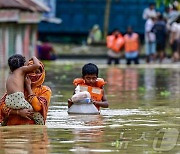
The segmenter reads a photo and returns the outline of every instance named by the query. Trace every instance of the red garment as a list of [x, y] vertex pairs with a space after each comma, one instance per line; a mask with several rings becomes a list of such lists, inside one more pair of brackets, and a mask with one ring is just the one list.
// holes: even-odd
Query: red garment
[[51, 60], [51, 53], [53, 50], [53, 49], [52, 45], [48, 43], [45, 43], [40, 46], [39, 47], [39, 58], [43, 60]]

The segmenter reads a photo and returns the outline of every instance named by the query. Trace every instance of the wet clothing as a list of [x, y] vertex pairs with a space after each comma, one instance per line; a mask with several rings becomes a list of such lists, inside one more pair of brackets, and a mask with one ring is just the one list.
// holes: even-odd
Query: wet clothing
[[108, 60], [107, 64], [111, 65], [110, 64], [114, 61], [114, 64], [119, 64], [120, 63], [120, 59], [121, 53], [119, 52], [114, 52], [113, 50], [109, 49], [107, 53], [108, 57]]
[[[73, 83], [75, 86], [79, 86], [79, 88], [80, 92], [84, 91], [88, 91], [90, 94], [92, 99], [96, 101], [102, 101], [103, 95], [103, 89], [102, 91], [103, 86], [107, 83], [101, 78], [98, 78], [96, 84], [96, 86], [94, 87], [86, 85], [84, 79], [80, 78], [75, 78], [77, 79], [74, 79]], [[96, 105], [96, 107], [99, 111], [100, 107], [100, 106]]]
[[[48, 107], [50, 103], [51, 93], [51, 91], [49, 87], [42, 85], [44, 81], [45, 77], [45, 72], [44, 67], [42, 63], [40, 63], [42, 72], [39, 76], [39, 74], [35, 75], [29, 75], [30, 78], [32, 83], [32, 87], [33, 94], [29, 96], [25, 88], [25, 90], [24, 94], [25, 98], [32, 106], [34, 110], [38, 112], [43, 116], [44, 122], [45, 123], [47, 117]], [[1, 122], [5, 125], [9, 125], [7, 126], [14, 125], [22, 125], [31, 124], [35, 124], [35, 122], [34, 120], [30, 120], [26, 118], [21, 117], [20, 115], [14, 115], [10, 114], [10, 113], [12, 109], [6, 106], [5, 99], [6, 101], [7, 94], [6, 94], [1, 98], [0, 103], [0, 122]], [[30, 65], [34, 62], [30, 61], [28, 65]]]
[[133, 64], [139, 64], [139, 58], [138, 53], [139, 55], [138, 51], [133, 51], [135, 52], [129, 52], [125, 53], [126, 61], [127, 65], [130, 65], [132, 61], [133, 62], [135, 63]]
[[[22, 92], [18, 92], [8, 95], [7, 96], [5, 100], [6, 106], [12, 109], [33, 109], [31, 105], [25, 100], [24, 95]], [[42, 116], [39, 112], [34, 112], [33, 116], [34, 120], [37, 125], [44, 125], [44, 120]]]

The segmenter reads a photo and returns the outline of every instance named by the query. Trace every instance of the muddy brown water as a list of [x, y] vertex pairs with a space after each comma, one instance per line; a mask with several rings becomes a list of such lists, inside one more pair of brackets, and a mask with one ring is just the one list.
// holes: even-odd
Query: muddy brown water
[[[107, 82], [105, 90], [109, 103], [109, 108], [105, 109], [101, 109], [101, 115], [68, 115], [67, 110], [67, 99], [72, 95], [74, 87], [72, 84], [73, 79], [81, 76], [81, 68], [83, 64], [71, 63], [51, 63], [45, 62], [46, 72], [46, 77], [45, 84], [51, 88], [53, 93], [49, 109], [47, 121], [45, 126], [22, 126], [0, 127], [0, 154], [14, 153], [42, 153], [40, 154], [52, 153], [56, 154], [63, 153], [91, 154], [96, 153], [141, 153], [145, 154], [160, 153], [180, 153], [180, 78], [180, 70], [178, 65], [164, 67], [143, 65], [138, 67], [109, 67], [99, 63], [100, 72], [99, 76], [104, 78]], [[8, 74], [8, 70], [0, 69], [1, 78], [0, 85], [1, 89], [0, 94], [4, 94], [4, 84]]]

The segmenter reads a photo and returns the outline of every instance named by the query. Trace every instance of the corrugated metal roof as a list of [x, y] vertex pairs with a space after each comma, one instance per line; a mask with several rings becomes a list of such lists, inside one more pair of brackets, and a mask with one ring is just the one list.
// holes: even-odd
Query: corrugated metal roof
[[27, 8], [18, 2], [19, 1], [13, 0], [0, 0], [0, 8], [16, 8], [21, 9], [25, 9]]
[[33, 12], [35, 11], [42, 12], [49, 11], [49, 8], [47, 7], [43, 4], [40, 3], [42, 2], [38, 2], [38, 3], [33, 0], [0, 0], [0, 8], [8, 9], [9, 8], [19, 9], [33, 11]]
[[24, 0], [28, 3], [30, 3], [34, 6], [35, 6], [38, 11], [42, 12], [47, 11], [47, 12], [50, 11], [50, 7], [49, 9], [45, 4], [40, 1], [36, 0]]

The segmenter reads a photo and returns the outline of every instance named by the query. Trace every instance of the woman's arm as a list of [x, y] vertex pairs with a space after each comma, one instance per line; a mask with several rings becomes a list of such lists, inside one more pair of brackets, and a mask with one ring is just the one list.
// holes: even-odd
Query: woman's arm
[[33, 93], [31, 85], [31, 81], [29, 77], [27, 76], [25, 79], [25, 83], [26, 89], [28, 93], [28, 98], [27, 98], [29, 103], [31, 104], [35, 112], [36, 110], [37, 112], [41, 110], [41, 105], [39, 101], [37, 99], [36, 95]]
[[6, 95], [6, 93], [2, 99], [1, 98], [0, 105], [0, 111], [2, 119], [2, 121], [4, 117], [9, 117], [9, 115], [18, 115], [22, 117], [26, 118], [30, 120], [32, 119], [32, 116], [33, 112], [29, 109], [20, 109], [18, 110], [12, 109], [6, 106], [5, 101]]
[[10, 113], [8, 114], [18, 115], [24, 118], [26, 118], [30, 120], [34, 119], [33, 118], [33, 111], [29, 109], [18, 109], [20, 110], [11, 109]]
[[31, 81], [29, 77], [26, 77], [25, 82], [26, 87], [28, 94], [28, 98], [27, 98], [29, 103], [31, 104], [34, 110], [35, 111], [37, 112], [41, 112], [44, 118], [46, 119], [48, 108], [50, 101], [52, 92], [51, 92], [50, 88], [46, 86], [34, 87], [33, 86], [33, 90], [31, 86]]

